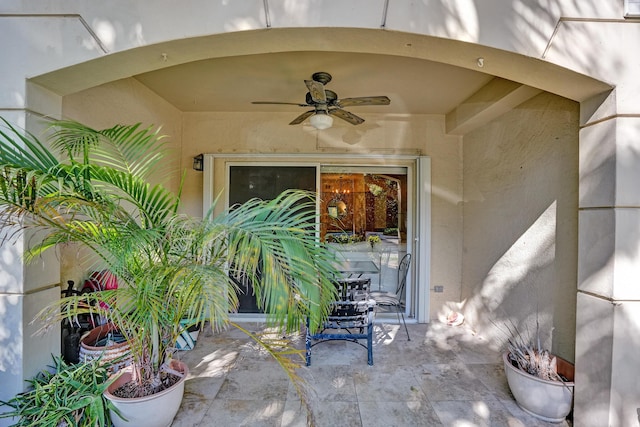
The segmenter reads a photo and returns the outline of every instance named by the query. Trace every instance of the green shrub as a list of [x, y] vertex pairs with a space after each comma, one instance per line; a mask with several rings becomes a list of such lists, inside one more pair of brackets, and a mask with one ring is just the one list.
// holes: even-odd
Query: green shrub
[[383, 230], [383, 235], [397, 235], [398, 233], [398, 228], [387, 228]]
[[0, 413], [0, 418], [8, 418], [13, 417], [18, 420], [12, 427], [57, 426], [102, 427], [111, 426], [108, 409], [113, 408], [111, 403], [103, 397], [103, 393], [109, 384], [110, 364], [103, 363], [98, 359], [91, 362], [72, 365], [65, 363], [61, 357], [54, 356], [54, 366], [50, 366], [51, 370], [43, 370], [34, 378], [27, 381], [30, 385], [29, 390], [17, 395], [7, 402], [0, 401], [0, 405], [12, 407], [12, 411]]

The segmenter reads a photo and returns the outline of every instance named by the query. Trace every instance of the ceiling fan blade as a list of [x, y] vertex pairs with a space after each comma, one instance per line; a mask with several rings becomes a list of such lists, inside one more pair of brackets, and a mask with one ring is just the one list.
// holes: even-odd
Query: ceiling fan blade
[[339, 108], [329, 109], [329, 114], [340, 118], [354, 125], [362, 124], [365, 120], [347, 111], [343, 110]]
[[313, 101], [322, 104], [326, 104], [326, 95], [324, 86], [322, 83], [312, 80], [305, 80], [305, 83], [308, 89], [310, 94]]
[[370, 96], [368, 97], [362, 97], [348, 98], [340, 99], [336, 101], [336, 105], [343, 107], [350, 106], [376, 105], [390, 105], [390, 99], [386, 96]]
[[272, 101], [253, 101], [252, 104], [264, 104], [283, 105], [294, 105], [304, 107], [310, 106], [310, 105], [302, 103], [279, 102]]
[[315, 110], [310, 110], [300, 115], [288, 124], [291, 125], [296, 125], [301, 123], [309, 117], [315, 113]]

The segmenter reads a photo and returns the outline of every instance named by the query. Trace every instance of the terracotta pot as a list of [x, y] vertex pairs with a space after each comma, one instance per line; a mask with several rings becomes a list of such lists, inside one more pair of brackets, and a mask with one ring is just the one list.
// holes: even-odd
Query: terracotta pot
[[526, 412], [544, 421], [558, 423], [564, 421], [572, 408], [574, 384], [574, 368], [572, 364], [556, 356], [558, 373], [571, 381], [569, 382], [550, 381], [538, 378], [514, 366], [509, 359], [507, 351], [503, 355], [504, 366], [509, 387], [518, 405]]
[[114, 427], [169, 427], [177, 413], [183, 397], [185, 381], [189, 372], [187, 365], [179, 360], [171, 360], [170, 367], [175, 370], [183, 373], [183, 377], [175, 384], [169, 388], [157, 393], [148, 396], [137, 398], [123, 398], [114, 396], [112, 392], [132, 379], [131, 367], [124, 368], [119, 378], [105, 391], [104, 396], [113, 403], [127, 421], [124, 420], [110, 410], [111, 420]]
[[96, 346], [96, 342], [108, 336], [109, 333], [116, 331], [114, 324], [106, 324], [96, 327], [90, 331], [81, 338], [80, 343], [79, 362], [87, 362], [102, 357], [102, 361], [106, 362], [125, 355], [129, 355], [129, 357], [125, 357], [122, 362], [114, 367], [114, 371], [120, 369], [129, 364], [131, 360], [130, 353], [130, 347], [127, 342], [117, 343], [107, 346]]

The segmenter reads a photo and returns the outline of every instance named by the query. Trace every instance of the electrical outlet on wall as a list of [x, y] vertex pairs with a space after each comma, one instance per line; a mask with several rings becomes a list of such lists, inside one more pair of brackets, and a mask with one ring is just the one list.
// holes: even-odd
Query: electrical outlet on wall
[[640, 0], [625, 0], [624, 3], [624, 17], [627, 18], [640, 18]]
[[436, 293], [440, 293], [444, 292], [444, 286], [438, 285], [440, 286], [434, 286], [434, 292]]

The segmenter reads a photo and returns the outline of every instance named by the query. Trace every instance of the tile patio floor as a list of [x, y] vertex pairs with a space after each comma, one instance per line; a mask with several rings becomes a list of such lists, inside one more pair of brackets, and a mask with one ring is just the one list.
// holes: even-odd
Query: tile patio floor
[[[408, 325], [412, 340], [408, 341], [405, 333], [397, 325], [377, 323], [374, 332], [374, 366], [367, 366], [365, 349], [353, 343], [340, 341], [322, 343], [313, 348], [311, 366], [297, 369], [308, 385], [315, 425], [319, 427], [398, 426], [448, 426], [455, 427], [498, 426], [521, 427], [553, 426], [568, 427], [571, 423], [552, 424], [540, 421], [522, 411], [516, 404], [508, 389], [499, 353], [489, 348], [487, 343], [464, 327], [452, 327], [436, 323]], [[291, 382], [274, 360], [243, 333], [233, 328], [215, 335], [208, 329], [200, 334], [195, 349], [179, 353], [179, 357], [187, 363], [191, 370], [181, 408], [171, 427], [219, 426], [223, 427], [252, 426], [303, 427], [307, 425], [305, 412]], [[261, 331], [263, 325], [255, 323], [239, 324], [253, 333]], [[294, 337], [298, 348], [304, 349], [304, 335]]]

